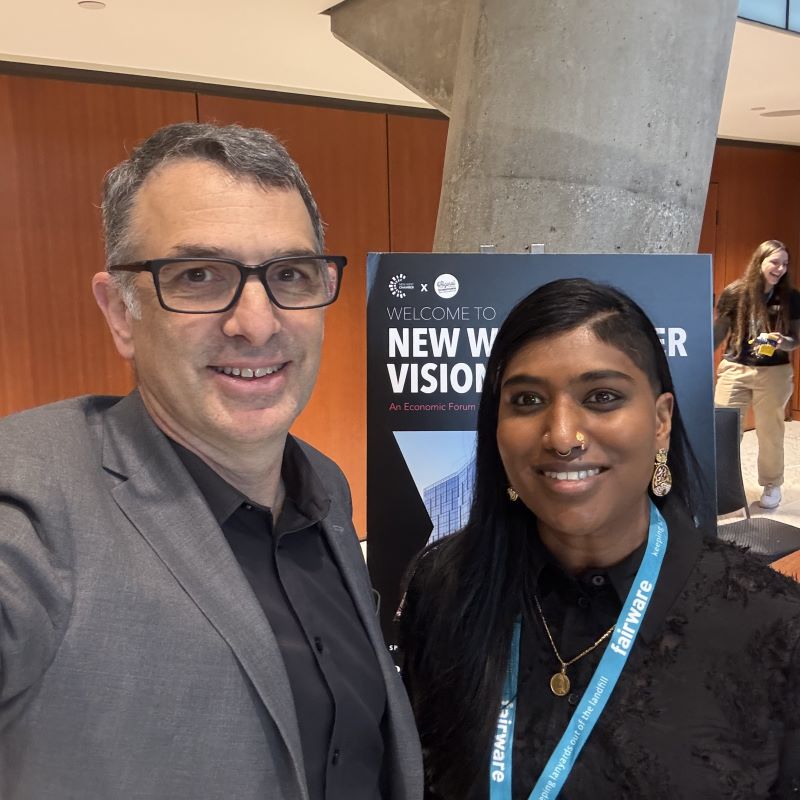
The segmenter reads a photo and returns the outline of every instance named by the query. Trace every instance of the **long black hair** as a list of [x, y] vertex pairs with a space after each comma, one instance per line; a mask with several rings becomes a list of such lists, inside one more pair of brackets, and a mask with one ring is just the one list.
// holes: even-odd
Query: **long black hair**
[[[423, 746], [427, 782], [436, 797], [458, 799], [468, 796], [473, 785], [486, 780], [490, 748], [496, 725], [513, 624], [532, 588], [525, 585], [528, 566], [532, 563], [531, 540], [536, 534], [536, 517], [521, 503], [508, 502], [506, 477], [496, 440], [500, 387], [507, 364], [525, 344], [588, 326], [598, 339], [624, 352], [649, 379], [655, 395], [674, 390], [667, 359], [652, 323], [637, 304], [618, 290], [583, 279], [562, 279], [544, 285], [516, 304], [499, 330], [487, 366], [487, 375], [478, 412], [475, 487], [468, 523], [462, 531], [434, 545], [418, 559], [406, 607], [400, 618], [400, 641], [405, 655], [404, 670]], [[669, 458], [673, 479], [672, 492], [665, 498], [654, 498], [658, 506], [677, 505], [692, 518], [707, 505], [701, 475], [687, 439], [677, 400], [673, 408]]]

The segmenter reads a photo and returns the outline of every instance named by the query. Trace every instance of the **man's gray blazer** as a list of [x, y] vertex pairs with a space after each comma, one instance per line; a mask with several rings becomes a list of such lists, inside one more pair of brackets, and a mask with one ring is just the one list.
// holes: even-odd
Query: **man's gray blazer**
[[[300, 740], [289, 682], [274, 635], [221, 530], [168, 441], [155, 427], [136, 392], [126, 398], [83, 397], [14, 415], [0, 422], [0, 799], [9, 800], [251, 800], [307, 798]], [[419, 744], [404, 690], [379, 630], [369, 579], [352, 525], [349, 491], [343, 475], [330, 460], [305, 445], [305, 451], [333, 501], [322, 528], [374, 648], [385, 680], [388, 700], [384, 723], [386, 798], [414, 800], [423, 796]]]

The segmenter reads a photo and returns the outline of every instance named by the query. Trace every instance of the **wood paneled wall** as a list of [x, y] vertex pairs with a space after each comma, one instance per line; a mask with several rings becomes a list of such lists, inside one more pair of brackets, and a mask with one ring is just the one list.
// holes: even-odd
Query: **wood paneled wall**
[[[725, 286], [740, 276], [746, 267], [755, 248], [765, 239], [779, 239], [788, 245], [792, 259], [789, 265], [794, 286], [800, 286], [800, 148], [720, 141], [716, 146], [700, 251], [714, 253], [714, 292], [717, 297]], [[790, 403], [792, 417], [800, 419], [800, 376], [798, 372], [798, 355], [795, 354], [795, 391]], [[752, 427], [752, 422], [748, 420], [747, 427]]]
[[[778, 239], [786, 243], [792, 254], [797, 255], [800, 244], [800, 148], [727, 142], [717, 143], [710, 180], [718, 186], [717, 208], [718, 212], [717, 250], [715, 261], [715, 288], [723, 287], [741, 275], [757, 245], [767, 239]], [[793, 281], [797, 284], [800, 273], [796, 257], [791, 269]]]
[[4, 251], [0, 269], [0, 414], [86, 392], [127, 392], [133, 383], [127, 367], [117, 355], [90, 290], [91, 275], [104, 267], [99, 210], [100, 187], [104, 173], [125, 156], [126, 149], [163, 124], [196, 118], [193, 94], [0, 75], [0, 242]]
[[448, 126], [447, 120], [442, 120], [390, 115], [388, 119], [389, 183], [389, 196], [391, 212], [391, 250], [398, 252], [429, 252], [433, 245], [441, 186]]
[[[124, 394], [133, 385], [130, 373], [116, 353], [90, 293], [89, 279], [103, 264], [98, 205], [102, 176], [134, 144], [165, 123], [197, 119], [265, 126], [284, 140], [306, 175], [328, 225], [328, 250], [349, 256], [342, 295], [328, 313], [326, 342], [319, 382], [312, 401], [296, 424], [296, 432], [340, 462], [352, 484], [357, 530], [365, 532], [365, 256], [370, 250], [427, 251], [432, 247], [448, 124], [445, 120], [371, 110], [337, 108], [173, 91], [0, 74], [0, 240], [4, 249], [0, 277], [0, 415], [85, 392]], [[721, 142], [717, 145], [700, 250], [715, 253], [715, 291], [740, 274], [753, 248], [765, 238], [783, 238], [796, 256], [800, 253], [800, 149]], [[794, 406], [800, 418], [800, 395], [795, 394]]]

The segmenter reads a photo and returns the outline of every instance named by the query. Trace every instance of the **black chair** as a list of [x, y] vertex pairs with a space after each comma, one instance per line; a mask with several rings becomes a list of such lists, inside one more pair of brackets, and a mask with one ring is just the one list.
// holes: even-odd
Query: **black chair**
[[761, 516], [751, 516], [742, 479], [740, 455], [740, 410], [735, 408], [715, 408], [715, 429], [717, 508], [718, 515], [727, 514], [743, 509], [747, 518], [718, 525], [718, 538], [735, 544], [748, 547], [751, 553], [768, 563], [800, 549], [800, 528]]

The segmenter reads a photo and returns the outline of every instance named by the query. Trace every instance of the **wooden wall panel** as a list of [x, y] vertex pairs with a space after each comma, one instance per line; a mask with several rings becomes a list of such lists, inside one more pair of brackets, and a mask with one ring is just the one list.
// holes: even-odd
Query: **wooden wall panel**
[[326, 251], [348, 256], [342, 291], [337, 303], [328, 310], [326, 336], [319, 379], [311, 401], [292, 430], [335, 459], [347, 475], [353, 492], [355, 525], [361, 536], [366, 535], [366, 365], [365, 264], [368, 251], [390, 250], [386, 126], [386, 115], [381, 113], [273, 103], [264, 101], [200, 95], [198, 99], [199, 119], [261, 127], [279, 136], [304, 172], [328, 227]]
[[[719, 217], [718, 208], [718, 184], [710, 181], [707, 195], [698, 248], [698, 253], [712, 255], [712, 268], [716, 261], [718, 246]], [[713, 287], [715, 298], [719, 291], [715, 280]]]
[[448, 120], [388, 114], [389, 193], [390, 201], [391, 250], [401, 252], [430, 252], [433, 245], [440, 195], [448, 126]]
[[23, 181], [19, 164], [18, 144], [12, 115], [4, 112], [9, 103], [10, 85], [0, 76], [0, 243], [5, 251], [0, 267], [0, 415], [32, 405], [32, 357], [29, 332], [33, 325], [29, 311], [28, 282], [24, 257], [22, 228], [20, 220], [20, 204], [23, 193]]
[[[718, 261], [723, 273], [724, 286], [739, 277], [746, 266], [753, 251], [760, 242], [774, 237], [787, 243], [792, 253], [796, 253], [800, 240], [800, 148], [721, 142], [717, 145], [712, 171], [711, 180], [719, 184], [720, 237], [724, 243], [724, 251], [719, 254]], [[797, 285], [799, 274], [795, 258], [793, 265], [793, 280]]]
[[6, 251], [0, 269], [1, 281], [0, 300], [0, 415], [86, 392], [126, 393], [133, 384], [127, 366], [119, 359], [91, 293], [90, 277], [104, 265], [98, 204], [104, 171], [124, 157], [126, 150], [164, 123], [196, 118], [193, 94], [0, 75], [0, 239]]
[[[800, 148], [719, 141], [717, 145], [710, 179], [718, 185], [718, 207], [719, 213], [718, 250], [715, 262], [715, 287], [726, 285], [741, 275], [757, 245], [766, 239], [775, 238], [787, 243], [791, 256], [790, 270], [794, 286], [800, 286]], [[798, 358], [795, 354], [795, 391], [790, 404], [793, 417], [800, 420], [800, 376], [798, 372]]]

